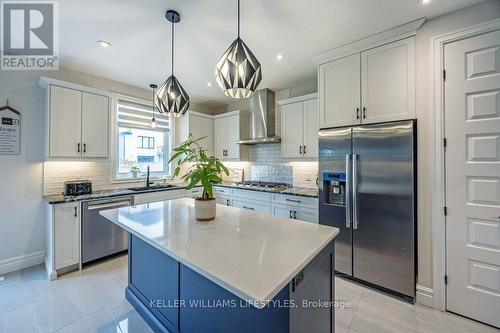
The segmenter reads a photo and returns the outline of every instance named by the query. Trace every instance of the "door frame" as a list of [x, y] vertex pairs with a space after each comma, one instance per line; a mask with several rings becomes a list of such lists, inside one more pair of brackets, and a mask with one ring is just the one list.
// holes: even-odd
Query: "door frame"
[[445, 167], [444, 128], [445, 124], [444, 115], [445, 108], [444, 103], [444, 82], [443, 78], [444, 62], [444, 48], [446, 44], [468, 38], [494, 31], [500, 29], [500, 19], [494, 19], [483, 23], [458, 30], [431, 38], [432, 56], [432, 62], [433, 92], [432, 109], [434, 125], [432, 138], [433, 154], [431, 158], [432, 172], [431, 180], [432, 182], [431, 200], [432, 204], [432, 250], [433, 308], [446, 312], [446, 287], [444, 277], [446, 273], [446, 218], [444, 214], [444, 208], [446, 204]]

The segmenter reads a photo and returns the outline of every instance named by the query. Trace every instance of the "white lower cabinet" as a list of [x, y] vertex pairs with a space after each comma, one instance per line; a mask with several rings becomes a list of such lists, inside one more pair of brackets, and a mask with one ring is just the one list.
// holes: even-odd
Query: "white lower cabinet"
[[203, 193], [203, 187], [195, 187], [188, 190], [186, 190], [185, 193], [185, 197], [190, 198], [196, 199], [197, 198], [201, 197]]
[[233, 198], [232, 201], [232, 206], [244, 209], [255, 211], [261, 213], [268, 214], [272, 213], [270, 211], [270, 204], [269, 202], [261, 201], [254, 201], [237, 198]]
[[180, 189], [176, 190], [172, 190], [160, 191], [145, 193], [134, 195], [134, 205], [144, 204], [149, 203], [182, 198], [186, 196], [186, 193], [184, 189]]
[[66, 203], [48, 205], [47, 228], [47, 251], [45, 261], [46, 269], [49, 279], [55, 279], [59, 273], [79, 268], [80, 258], [80, 220], [81, 209], [80, 202]]
[[300, 220], [314, 223], [318, 223], [318, 198], [279, 194], [249, 190], [224, 187], [214, 186], [214, 195], [218, 204], [226, 205], [255, 211], [260, 213], [287, 218]]

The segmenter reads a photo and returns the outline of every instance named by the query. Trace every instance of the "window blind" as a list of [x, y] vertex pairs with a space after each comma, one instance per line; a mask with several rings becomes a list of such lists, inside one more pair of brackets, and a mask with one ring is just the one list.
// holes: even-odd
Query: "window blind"
[[[152, 106], [129, 101], [121, 99], [119, 99], [117, 106], [117, 122], [120, 127], [135, 127], [151, 129], [151, 123], [153, 115], [153, 110]], [[156, 129], [167, 131], [170, 129], [170, 120], [168, 116], [161, 114], [155, 109]]]

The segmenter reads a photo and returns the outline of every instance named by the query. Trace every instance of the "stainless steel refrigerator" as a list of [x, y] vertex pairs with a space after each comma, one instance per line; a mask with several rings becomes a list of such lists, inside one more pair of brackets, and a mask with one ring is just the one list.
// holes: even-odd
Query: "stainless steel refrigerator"
[[338, 128], [321, 130], [319, 134], [319, 166], [320, 188], [319, 220], [321, 224], [337, 227], [341, 231], [336, 240], [335, 267], [337, 272], [397, 294], [413, 302], [415, 295], [416, 263], [416, 122], [411, 120], [397, 122]]

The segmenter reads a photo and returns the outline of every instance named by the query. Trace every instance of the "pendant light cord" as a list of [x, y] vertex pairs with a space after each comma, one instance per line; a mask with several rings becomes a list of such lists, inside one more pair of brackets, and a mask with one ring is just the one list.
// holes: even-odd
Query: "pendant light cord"
[[238, 39], [240, 39], [240, 0], [237, 1], [238, 13], [237, 19], [238, 23]]
[[174, 44], [174, 23], [172, 20], [172, 57], [171, 62], [172, 70], [171, 68], [172, 76], [174, 76]]
[[153, 119], [155, 119], [155, 103], [154, 99], [155, 95], [155, 88], [153, 88], [153, 96], [152, 94], [153, 100]]

